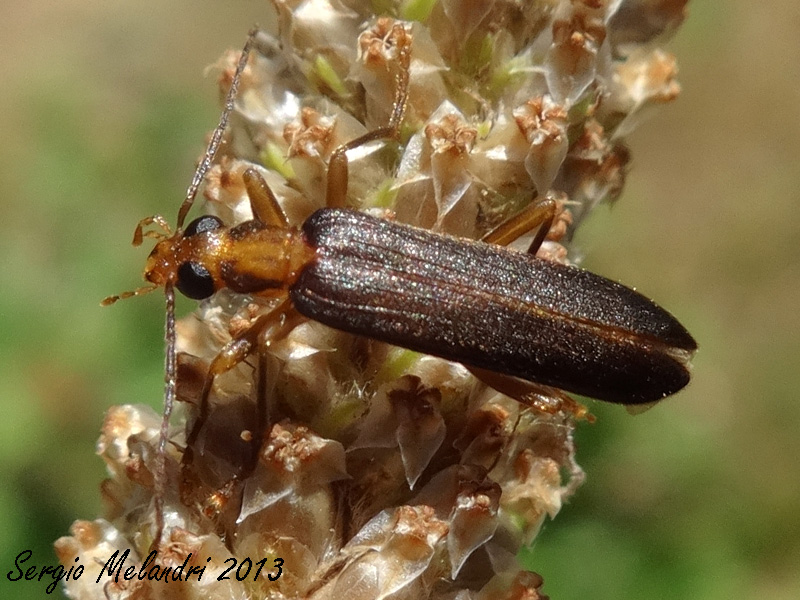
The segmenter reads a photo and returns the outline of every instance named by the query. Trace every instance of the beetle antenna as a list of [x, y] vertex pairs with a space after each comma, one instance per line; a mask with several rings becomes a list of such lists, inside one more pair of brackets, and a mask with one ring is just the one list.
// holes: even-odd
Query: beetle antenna
[[164, 406], [157, 450], [157, 464], [154, 476], [154, 503], [156, 530], [152, 548], [159, 550], [165, 526], [164, 517], [164, 497], [168, 486], [166, 445], [169, 439], [169, 430], [171, 414], [176, 397], [177, 364], [176, 359], [175, 299], [174, 287], [170, 281], [164, 285], [166, 310], [165, 325], [166, 352], [165, 357], [165, 385]]
[[220, 120], [212, 135], [203, 157], [194, 174], [191, 182], [187, 190], [186, 196], [178, 212], [177, 227], [180, 230], [207, 172], [211, 165], [218, 150], [231, 113], [234, 107], [235, 99], [237, 95], [242, 73], [247, 64], [250, 51], [259, 29], [254, 27], [249, 33], [247, 40], [241, 52], [231, 85], [226, 96], [224, 107]]

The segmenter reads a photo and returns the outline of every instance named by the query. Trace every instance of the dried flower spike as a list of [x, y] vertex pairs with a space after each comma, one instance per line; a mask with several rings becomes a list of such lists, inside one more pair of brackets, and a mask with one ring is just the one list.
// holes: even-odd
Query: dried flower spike
[[[162, 466], [157, 447], [162, 420], [149, 409], [131, 406], [109, 410], [98, 449], [111, 474], [101, 490], [108, 506], [103, 519], [75, 522], [71, 535], [55, 542], [60, 561], [70, 567], [78, 556], [87, 571], [81, 579], [66, 582], [67, 595], [74, 598], [421, 598], [543, 598], [541, 578], [520, 568], [514, 557], [582, 481], [573, 446], [574, 412], [546, 396], [537, 402], [551, 411], [531, 410], [476, 379], [464, 366], [338, 331], [312, 321], [286, 319], [280, 335], [245, 362], [215, 378], [201, 428], [196, 428], [206, 370], [224, 345], [277, 306], [274, 300], [222, 291], [200, 305], [196, 314], [177, 323], [177, 398], [185, 406], [185, 424], [171, 427]], [[325, 203], [337, 147], [398, 121], [394, 99], [398, 81], [408, 71], [408, 101], [396, 141], [381, 136], [348, 152], [346, 206], [442, 233], [479, 238], [538, 197], [558, 199], [559, 213], [541, 253], [566, 263], [567, 249], [561, 244], [595, 204], [614, 200], [622, 189], [628, 154], [623, 139], [647, 108], [673, 99], [678, 91], [673, 60], [655, 45], [683, 19], [683, 3], [568, 0], [408, 3], [389, 0], [384, 16], [373, 13], [375, 3], [310, 0], [276, 3], [279, 36], [259, 35], [243, 72], [224, 140], [200, 185], [209, 211], [231, 226], [251, 219], [252, 169], [267, 183], [290, 226], [298, 226]], [[162, 476], [164, 537], [142, 578], [116, 581], [100, 568], [130, 548], [125, 567], [145, 565], [159, 516], [153, 499]], [[219, 63], [221, 92], [228, 93], [239, 55], [229, 53]], [[233, 561], [237, 567], [226, 580], [216, 579]], [[182, 581], [165, 580], [165, 568], [171, 579], [181, 565]]]

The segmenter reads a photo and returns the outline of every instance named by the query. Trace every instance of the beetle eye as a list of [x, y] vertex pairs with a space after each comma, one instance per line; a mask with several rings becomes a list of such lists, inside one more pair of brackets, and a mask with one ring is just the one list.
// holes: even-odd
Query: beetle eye
[[184, 238], [193, 236], [200, 233], [210, 232], [223, 227], [223, 222], [218, 217], [211, 215], [205, 215], [197, 218], [190, 222], [185, 229], [183, 235]]
[[209, 271], [201, 264], [193, 261], [183, 262], [178, 268], [177, 273], [177, 281], [176, 286], [180, 292], [189, 298], [193, 299], [200, 300], [210, 297], [215, 291], [213, 278]]

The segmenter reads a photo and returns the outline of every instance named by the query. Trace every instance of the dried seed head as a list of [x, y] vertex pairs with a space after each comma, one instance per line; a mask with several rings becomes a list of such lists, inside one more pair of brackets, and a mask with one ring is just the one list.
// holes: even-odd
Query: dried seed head
[[[461, 366], [306, 322], [215, 381], [207, 426], [195, 441], [175, 427], [167, 450], [166, 535], [160, 550], [161, 565], [178, 565], [189, 555], [209, 559], [203, 581], [189, 580], [177, 595], [210, 598], [542, 598], [540, 576], [522, 571], [513, 557], [583, 480], [571, 444], [575, 411], [536, 412], [485, 386]], [[242, 174], [250, 167], [262, 173], [294, 227], [324, 204], [328, 161], [335, 147], [388, 123], [397, 84], [409, 70], [408, 105], [398, 141], [377, 141], [349, 152], [348, 204], [405, 222], [475, 239], [540, 196], [556, 197], [562, 207], [542, 253], [566, 261], [564, 241], [595, 204], [616, 198], [623, 186], [628, 154], [623, 139], [648, 108], [671, 100], [678, 94], [674, 58], [653, 46], [683, 20], [685, 2], [590, 0], [446, 0], [426, 5], [389, 1], [385, 8], [406, 21], [373, 14], [374, 2], [276, 2], [279, 36], [260, 34], [241, 80], [230, 125], [203, 189], [208, 208], [230, 226], [252, 218]], [[98, 447], [111, 476], [103, 485], [107, 519], [74, 524], [71, 535], [55, 543], [60, 560], [67, 568], [79, 554], [87, 575], [66, 585], [72, 598], [161, 597], [163, 583], [145, 580], [95, 585], [100, 568], [114, 551], [132, 548], [131, 564], [141, 565], [150, 546], [155, 519], [152, 502], [159, 418], [148, 409], [129, 405], [109, 411]], [[275, 303], [221, 291], [178, 325], [179, 348], [178, 393], [191, 429], [207, 366], [224, 344]], [[278, 580], [213, 581], [231, 556], [240, 560], [282, 557], [284, 570]], [[229, 52], [218, 63], [221, 94], [229, 90], [238, 55]], [[182, 479], [179, 464], [184, 450], [194, 454], [193, 471]], [[557, 399], [544, 399], [540, 405], [562, 406]]]

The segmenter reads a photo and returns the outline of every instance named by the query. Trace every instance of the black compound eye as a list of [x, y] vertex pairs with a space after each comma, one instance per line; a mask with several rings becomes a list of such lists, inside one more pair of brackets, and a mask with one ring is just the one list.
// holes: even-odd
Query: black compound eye
[[205, 215], [197, 218], [190, 222], [186, 227], [183, 234], [184, 238], [193, 236], [197, 234], [216, 230], [223, 227], [223, 222], [218, 217], [211, 215]]
[[201, 300], [210, 297], [215, 291], [213, 278], [209, 271], [201, 264], [193, 261], [189, 261], [181, 264], [178, 268], [177, 273], [178, 277], [176, 286], [181, 293], [187, 297], [192, 299]]

